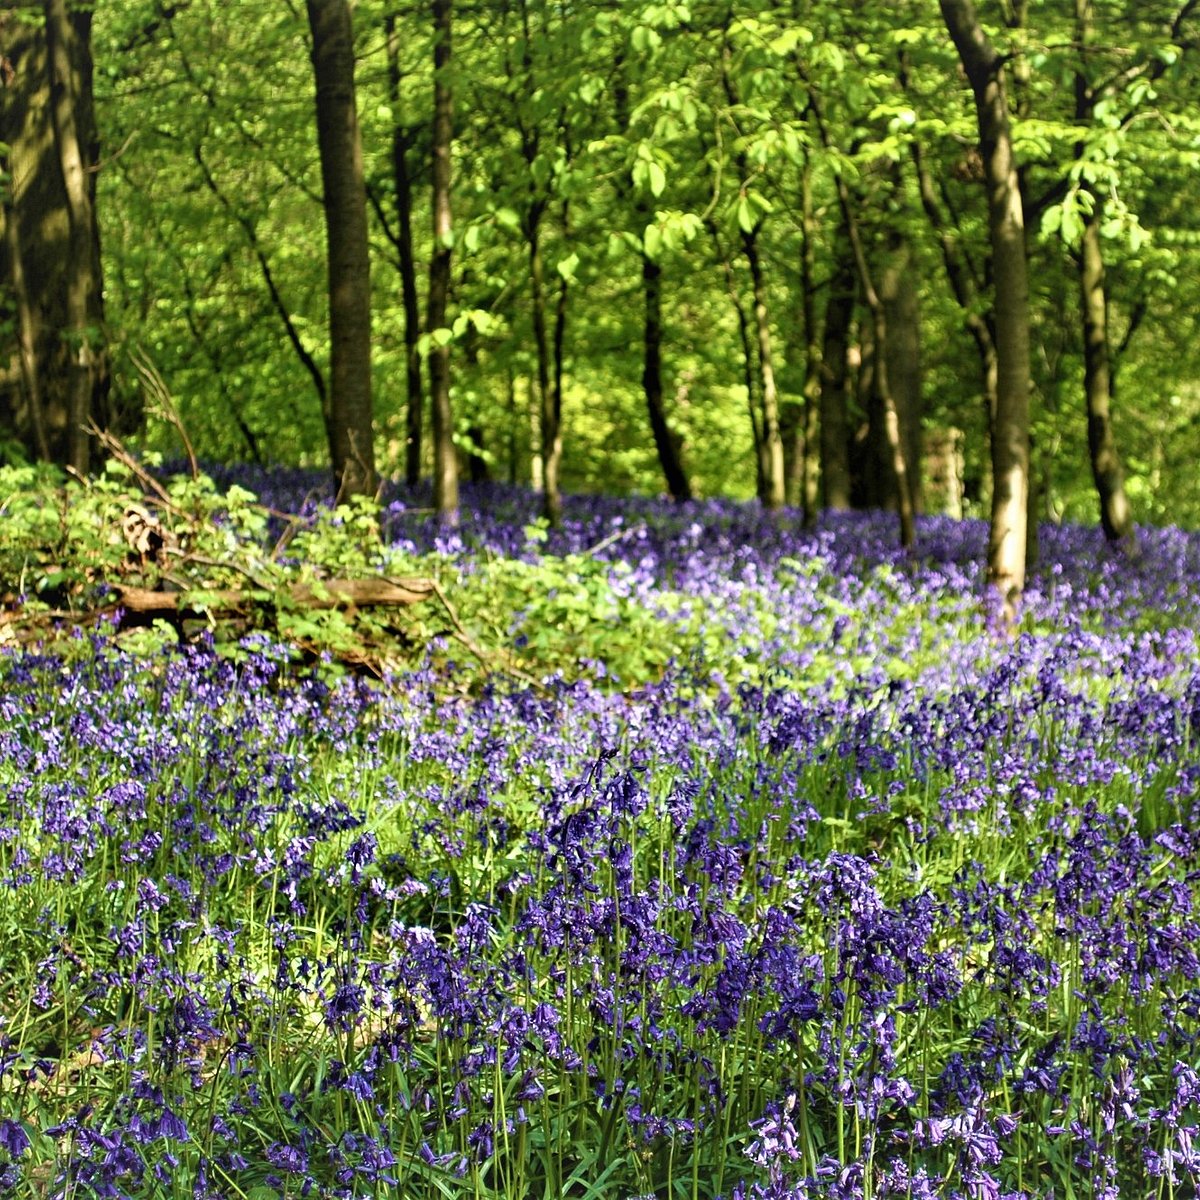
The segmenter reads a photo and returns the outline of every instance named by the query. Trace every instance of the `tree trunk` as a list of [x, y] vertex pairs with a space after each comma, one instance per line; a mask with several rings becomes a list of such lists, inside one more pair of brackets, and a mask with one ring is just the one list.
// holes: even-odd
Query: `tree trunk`
[[747, 400], [747, 411], [751, 426], [756, 472], [756, 495], [761, 498], [764, 492], [767, 475], [767, 463], [766, 448], [762, 433], [757, 396], [755, 360], [749, 320], [736, 283], [732, 265], [722, 246], [718, 227], [715, 221], [709, 220], [708, 227], [721, 262], [728, 295], [737, 318], [742, 357], [742, 374]]
[[[565, 351], [570, 284], [566, 275], [560, 275], [559, 281], [552, 341], [553, 373], [551, 403], [552, 407], [554, 437], [552, 451], [554, 462], [554, 491], [559, 503], [558, 513], [553, 519], [557, 522], [561, 517], [561, 465], [563, 452], [562, 431], [562, 417], [564, 394]], [[563, 234], [569, 241], [570, 231], [570, 202], [564, 201], [562, 206]]]
[[971, 0], [939, 0], [942, 13], [974, 93], [987, 192], [989, 233], [992, 252], [995, 295], [995, 338], [997, 357], [997, 399], [992, 441], [993, 493], [988, 554], [988, 581], [1000, 594], [1004, 621], [1013, 622], [1025, 583], [1028, 511], [1030, 370], [1028, 285], [1023, 206], [1012, 144], [1002, 62], [982, 28]]
[[[1131, 508], [1125, 491], [1123, 467], [1117, 449], [1111, 420], [1112, 376], [1108, 332], [1108, 307], [1101, 233], [1104, 205], [1102, 196], [1084, 184], [1092, 199], [1092, 210], [1085, 226], [1078, 261], [1084, 358], [1084, 379], [1089, 457], [1098, 497], [1102, 527], [1109, 542], [1135, 543]], [[1095, 99], [1085, 71], [1080, 68], [1075, 76], [1076, 120], [1081, 127], [1092, 120]], [[1092, 0], [1076, 0], [1076, 33], [1085, 62], [1093, 25]], [[1081, 156], [1085, 148], [1081, 141], [1077, 151]]]
[[[452, 238], [450, 194], [453, 129], [453, 99], [449, 76], [451, 58], [452, 0], [433, 0], [434, 35], [433, 204], [433, 249], [430, 267], [427, 327], [431, 336], [445, 332], [451, 272]], [[434, 452], [434, 506], [442, 520], [455, 524], [458, 518], [458, 470], [450, 395], [449, 347], [448, 343], [431, 346], [429, 362]]]
[[[9, 198], [5, 203], [3, 217], [6, 243], [8, 252], [8, 271], [16, 314], [17, 353], [21, 384], [24, 390], [24, 405], [35, 451], [40, 460], [50, 460], [51, 454], [46, 434], [37, 357], [37, 322], [25, 281], [22, 252], [18, 228], [19, 220], [14, 201]], [[11, 177], [11, 168], [6, 155], [1, 169]]]
[[820, 424], [820, 470], [824, 508], [835, 510], [848, 510], [851, 506], [851, 478], [849, 454], [849, 424], [847, 410], [848, 352], [849, 332], [853, 314], [855, 291], [854, 263], [843, 223], [834, 246], [834, 269], [825, 311], [821, 351]]
[[643, 254], [642, 269], [644, 296], [644, 356], [642, 382], [654, 441], [670, 495], [676, 502], [692, 499], [691, 487], [683, 468], [676, 436], [669, 428], [664, 408], [661, 357], [662, 327], [661, 296], [661, 268], [649, 255]]
[[[887, 373], [896, 407], [908, 478], [908, 484], [914, 511], [920, 511], [923, 401], [918, 283], [910, 242], [902, 236], [894, 236], [886, 252], [886, 261], [880, 282], [880, 298], [885, 308], [888, 331], [886, 350], [888, 358]], [[889, 493], [888, 508], [896, 505], [895, 481], [889, 468], [888, 475]]]
[[[888, 328], [885, 307], [876, 289], [855, 215], [848, 186], [841, 174], [835, 174], [836, 189], [845, 230], [862, 294], [872, 318], [872, 331], [875, 351], [873, 367], [873, 384], [884, 414], [883, 426], [886, 433], [897, 490], [900, 543], [903, 548], [913, 546], [915, 539], [914, 515], [903, 441], [888, 373]], [[817, 125], [822, 144], [827, 151], [832, 147], [829, 131], [814, 93], [810, 98], [810, 109]]]
[[401, 81], [400, 41], [394, 16], [390, 14], [385, 19], [385, 29], [388, 72], [388, 95], [394, 111], [391, 150], [391, 161], [397, 213], [397, 243], [405, 324], [404, 335], [406, 358], [406, 427], [405, 472], [406, 483], [411, 487], [419, 483], [421, 471], [423, 408], [424, 404], [421, 367], [418, 347], [421, 325], [412, 229], [412, 182], [408, 165], [408, 154], [412, 139], [412, 131], [400, 123]]
[[371, 380], [371, 309], [369, 252], [362, 154], [355, 99], [353, 34], [348, 0], [306, 0], [313, 41], [312, 59], [316, 86], [316, 110], [327, 239], [331, 353], [329, 410], [330, 449], [339, 498], [354, 495], [373, 496], [379, 486], [375, 469]]
[[750, 271], [753, 291], [755, 324], [761, 393], [761, 422], [764, 478], [759, 498], [766, 509], [773, 510], [782, 506], [786, 499], [786, 487], [783, 442], [780, 427], [779, 403], [774, 371], [765, 284], [758, 249], [756, 232], [743, 232], [743, 248]]
[[[90, 85], [85, 99], [80, 63], [90, 76], [90, 51], [81, 54], [75, 44], [79, 31], [67, 14], [66, 0], [46, 0], [44, 7], [47, 64], [49, 72], [53, 130], [65, 192], [69, 230], [65, 285], [66, 321], [63, 334], [68, 343], [70, 360], [67, 395], [66, 463], [82, 475], [88, 471], [91, 439], [87, 430], [108, 373], [98, 324], [102, 320], [97, 228], [93, 208], [94, 184], [88, 180], [89, 149], [81, 109], [90, 109]], [[83, 36], [90, 35], [90, 23]]]
[[541, 246], [541, 220], [544, 210], [544, 203], [536, 199], [530, 202], [526, 224], [530, 267], [531, 315], [534, 336], [540, 417], [540, 436], [543, 464], [543, 516], [553, 525], [560, 523], [562, 507], [560, 481], [561, 440], [555, 394], [551, 382], [551, 356], [547, 321], [543, 256]]
[[822, 340], [816, 317], [815, 249], [817, 225], [813, 210], [810, 163], [806, 156], [801, 177], [801, 315], [804, 329], [805, 351], [805, 373], [802, 414], [792, 445], [792, 467], [788, 474], [789, 503], [802, 505], [804, 527], [810, 527], [816, 522], [818, 487], [816, 453], [816, 436], [822, 392]]
[[[691, 500], [691, 488], [683, 467], [678, 440], [668, 426], [663, 400], [662, 365], [662, 270], [658, 263], [643, 249], [642, 256], [643, 299], [644, 303], [642, 382], [653, 439], [668, 490], [674, 501]], [[626, 63], [619, 57], [613, 91], [616, 120], [623, 136], [628, 136], [631, 122]], [[651, 213], [650, 205], [638, 198], [631, 206], [644, 232], [645, 224]], [[618, 186], [622, 194], [628, 197], [633, 193], [628, 176], [622, 178]]]
[[1101, 522], [1106, 537], [1112, 542], [1132, 542], [1134, 534], [1131, 509], [1125, 492], [1123, 467], [1116, 447], [1110, 414], [1111, 396], [1111, 374], [1108, 340], [1107, 301], [1100, 230], [1103, 204], [1097, 195], [1094, 209], [1085, 227], [1080, 255], [1079, 273], [1084, 347], [1084, 377], [1089, 455], [1099, 501]]
[[[990, 440], [997, 404], [998, 373], [993, 327], [995, 317], [977, 312], [976, 273], [966, 258], [958, 230], [949, 226], [938, 203], [932, 178], [919, 143], [915, 138], [911, 143], [911, 153], [916, 171], [920, 198], [930, 224], [937, 235], [946, 274], [956, 301], [963, 313], [964, 324], [975, 343], [980, 363], [986, 435]], [[902, 70], [902, 79], [906, 81], [906, 73]], [[988, 267], [981, 274], [991, 273]]]

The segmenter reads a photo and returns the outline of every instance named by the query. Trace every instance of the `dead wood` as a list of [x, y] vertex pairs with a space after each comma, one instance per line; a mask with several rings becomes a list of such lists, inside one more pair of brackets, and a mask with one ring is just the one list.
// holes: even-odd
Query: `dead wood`
[[[421, 603], [437, 596], [438, 589], [432, 581], [419, 578], [396, 580], [376, 577], [349, 579], [332, 579], [311, 583], [296, 583], [267, 594], [265, 599], [314, 610], [348, 607], [406, 606]], [[184, 617], [206, 615], [217, 617], [240, 613], [264, 600], [263, 594], [239, 589], [197, 590], [193, 592], [169, 591], [117, 584], [111, 586], [117, 600], [117, 606], [134, 616]]]

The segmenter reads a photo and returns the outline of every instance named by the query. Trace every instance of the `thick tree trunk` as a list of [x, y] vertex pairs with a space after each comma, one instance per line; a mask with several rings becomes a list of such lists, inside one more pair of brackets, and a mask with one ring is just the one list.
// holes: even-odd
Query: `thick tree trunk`
[[81, 110], [90, 107], [90, 96], [84, 99], [80, 63], [90, 72], [90, 52], [81, 54], [75, 45], [79, 30], [68, 16], [66, 0], [46, 0], [44, 7], [46, 47], [54, 135], [65, 192], [69, 229], [65, 284], [66, 324], [63, 333], [68, 342], [70, 362], [67, 395], [66, 463], [84, 475], [89, 465], [91, 439], [88, 430], [107, 372], [99, 325], [101, 288], [99, 272], [97, 228], [93, 208], [94, 186], [86, 176], [91, 157]]
[[786, 499], [786, 485], [783, 441], [780, 426], [779, 402], [773, 362], [771, 338], [765, 284], [758, 248], [756, 233], [743, 233], [743, 248], [751, 274], [760, 383], [763, 480], [759, 498], [765, 508], [773, 510], [782, 506]]
[[375, 467], [371, 378], [371, 296], [365, 184], [355, 96], [353, 34], [348, 0], [306, 0], [313, 41], [312, 57], [316, 88], [316, 112], [327, 238], [331, 358], [329, 408], [330, 451], [339, 497], [375, 494], [378, 483]]
[[[453, 129], [453, 99], [449, 76], [451, 58], [452, 0], [433, 0], [434, 34], [433, 205], [433, 250], [430, 267], [427, 326], [431, 335], [445, 330], [450, 285], [452, 232], [450, 194]], [[429, 361], [434, 451], [434, 504], [440, 518], [451, 523], [457, 523], [459, 505], [458, 472], [450, 394], [449, 344], [431, 346]]]
[[1004, 619], [1013, 622], [1025, 582], [1029, 487], [1029, 431], [1030, 375], [1028, 287], [1023, 205], [1011, 138], [1002, 62], [982, 28], [971, 0], [939, 0], [942, 13], [974, 93], [986, 183], [995, 293], [995, 338], [997, 357], [997, 399], [992, 441], [993, 493], [988, 556], [988, 581], [1000, 594]]
[[648, 255], [643, 254], [642, 269], [644, 300], [644, 352], [642, 382], [653, 438], [670, 496], [678, 502], [692, 499], [691, 487], [683, 468], [676, 436], [669, 427], [664, 409], [661, 352], [662, 336], [661, 267]]
[[849, 337], [855, 298], [855, 269], [848, 238], [843, 224], [834, 246], [834, 270], [825, 309], [821, 353], [820, 424], [820, 468], [823, 505], [826, 509], [846, 510], [851, 507], [850, 441], [847, 408], [847, 361]]
[[[37, 321], [25, 280], [22, 251], [18, 229], [18, 218], [14, 203], [6, 203], [3, 215], [5, 236], [8, 253], [8, 272], [16, 315], [17, 353], [20, 379], [24, 392], [24, 407], [28, 415], [28, 423], [36, 455], [43, 460], [50, 460], [51, 454], [46, 434], [37, 355]], [[8, 175], [11, 169], [6, 156], [2, 170]]]
[[405, 325], [404, 336], [406, 359], [406, 426], [405, 471], [406, 482], [411, 488], [419, 482], [421, 471], [422, 434], [424, 401], [420, 359], [418, 348], [421, 326], [412, 226], [412, 182], [407, 161], [412, 138], [411, 130], [400, 123], [401, 81], [400, 39], [394, 15], [385, 17], [385, 28], [389, 100], [393, 107], [393, 128], [391, 146], [391, 162], [396, 201], [397, 229], [397, 244]]

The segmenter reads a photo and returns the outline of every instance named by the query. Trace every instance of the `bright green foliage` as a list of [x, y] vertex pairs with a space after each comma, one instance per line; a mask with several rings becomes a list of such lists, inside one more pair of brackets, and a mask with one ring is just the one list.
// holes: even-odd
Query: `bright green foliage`
[[[917, 201], [909, 148], [919, 141], [986, 307], [984, 204], [973, 159], [973, 113], [937, 12], [910, 3], [871, 8], [780, 2], [554, 6], [543, 0], [514, 0], [459, 12], [456, 33], [455, 281], [449, 329], [424, 336], [451, 340], [460, 446], [475, 448], [495, 477], [529, 481], [537, 448], [537, 393], [526, 233], [537, 206], [550, 310], [567, 285], [563, 372], [566, 489], [657, 492], [662, 485], [646, 421], [640, 376], [642, 251], [663, 269], [664, 402], [699, 493], [753, 494], [754, 460], [733, 291], [748, 305], [749, 280], [738, 242], [752, 232], [761, 245], [781, 405], [797, 404], [805, 385], [800, 280], [800, 171], [811, 171], [816, 241], [816, 320], [821, 319], [837, 221], [834, 174], [849, 180], [873, 254], [899, 231], [913, 248], [921, 292], [926, 429], [965, 429], [969, 511], [982, 511], [987, 491], [978, 363], [944, 276], [937, 243]], [[167, 10], [144, 1], [96, 9], [97, 104], [106, 160], [99, 179], [108, 310], [117, 347], [141, 347], [165, 378], [203, 457], [321, 463], [325, 449], [312, 368], [326, 370], [318, 186], [303, 20], [289, 7], [199, 0]], [[1200, 160], [1193, 21], [1158, 3], [1129, 10], [1102, 0], [1085, 68], [1096, 92], [1086, 128], [1075, 117], [1072, 13], [980, 5], [1000, 50], [1013, 56], [1015, 132], [1032, 224], [1035, 440], [1047, 517], [1089, 517], [1094, 509], [1084, 437], [1081, 354], [1072, 258], [1094, 195], [1102, 195], [1113, 357], [1120, 383], [1113, 419], [1139, 518], [1200, 518], [1193, 488], [1180, 500], [1200, 398], [1194, 333], [1197, 226], [1187, 187]], [[398, 100], [387, 96], [383, 0], [364, 0], [355, 7], [364, 149], [374, 212], [374, 347], [380, 460], [393, 473], [403, 458], [404, 340], [395, 254], [391, 135], [397, 125], [410, 130], [419, 277], [427, 265], [430, 31], [419, 9], [400, 13], [402, 75]], [[812, 129], [811, 98], [818, 99], [833, 136], [826, 151]], [[118, 392], [140, 386], [130, 358], [116, 355]], [[152, 423], [146, 444], [165, 447], [164, 430]], [[866, 416], [852, 396], [851, 429]]]

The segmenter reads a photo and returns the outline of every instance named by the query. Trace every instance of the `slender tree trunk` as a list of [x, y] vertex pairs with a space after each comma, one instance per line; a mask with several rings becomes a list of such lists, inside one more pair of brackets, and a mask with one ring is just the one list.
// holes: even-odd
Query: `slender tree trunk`
[[316, 108], [327, 237], [331, 351], [330, 398], [331, 455], [339, 496], [374, 495], [378, 484], [375, 467], [371, 383], [371, 314], [369, 252], [362, 153], [356, 110], [353, 35], [348, 0], [306, 0], [313, 41], [312, 58], [316, 84]]
[[[453, 100], [449, 76], [451, 58], [452, 0], [433, 0], [434, 36], [433, 203], [433, 250], [430, 267], [427, 325], [431, 335], [445, 330], [450, 285], [452, 232], [450, 194], [453, 129]], [[434, 451], [434, 505], [440, 517], [450, 523], [457, 523], [459, 506], [458, 471], [450, 393], [449, 344], [431, 346], [429, 361]]]
[[823, 504], [826, 509], [847, 510], [851, 507], [851, 476], [849, 454], [850, 441], [847, 408], [847, 358], [855, 295], [855, 272], [853, 258], [843, 222], [834, 245], [834, 269], [825, 311], [821, 353], [820, 426], [820, 457]]
[[[551, 396], [554, 435], [553, 446], [555, 495], [559, 497], [559, 512], [555, 519], [561, 518], [561, 466], [563, 451], [562, 420], [564, 388], [565, 352], [570, 284], [566, 275], [560, 275], [552, 339], [553, 373]], [[570, 202], [564, 201], [562, 207], [563, 235], [570, 240]]]
[[544, 517], [554, 526], [561, 521], [562, 505], [560, 487], [561, 440], [555, 394], [551, 382], [551, 354], [547, 320], [543, 255], [541, 247], [541, 220], [544, 210], [544, 202], [535, 199], [530, 205], [527, 215], [527, 233], [530, 269], [531, 313], [535, 345], [543, 468], [542, 508]]
[[911, 144], [911, 153], [916, 171], [920, 198], [929, 223], [937, 235], [946, 275], [957, 303], [963, 313], [964, 324], [974, 341], [979, 359], [983, 392], [985, 430], [990, 441], [997, 404], [998, 370], [993, 330], [994, 318], [977, 311], [975, 274], [963, 251], [959, 232], [949, 226], [938, 203], [933, 180], [919, 143], [914, 139]]
[[[885, 351], [888, 357], [888, 378], [895, 402], [908, 477], [908, 483], [914, 511], [920, 511], [923, 397], [918, 286], [910, 243], [904, 236], [893, 237], [886, 253], [886, 261], [880, 282], [880, 299], [884, 304], [889, 334]], [[895, 497], [889, 497], [890, 507]]]
[[998, 364], [997, 402], [992, 441], [993, 493], [988, 556], [989, 583], [1000, 593], [1004, 620], [1013, 622], [1025, 584], [1029, 486], [1029, 436], [1030, 370], [1028, 284], [1023, 205], [1015, 157], [1013, 153], [1002, 61], [981, 27], [972, 0], [938, 0], [974, 94], [985, 175], [995, 291], [995, 338]]
[[104, 366], [102, 349], [95, 343], [100, 331], [91, 328], [92, 298], [100, 294], [99, 282], [95, 273], [96, 229], [82, 143], [77, 123], [79, 100], [72, 50], [75, 32], [67, 12], [66, 0], [45, 0], [44, 12], [54, 134], [66, 192], [69, 221], [69, 258], [66, 285], [66, 308], [71, 367], [67, 406], [67, 464], [83, 475], [89, 470], [90, 436], [87, 431]]
[[728, 296], [736, 314], [742, 355], [743, 385], [746, 391], [748, 415], [751, 427], [756, 469], [756, 496], [763, 497], [768, 472], [766, 446], [762, 433], [757, 393], [754, 349], [749, 320], [737, 286], [731, 262], [722, 245], [718, 228], [715, 221], [709, 221], [708, 226], [721, 262]]
[[517, 434], [519, 417], [518, 411], [515, 374], [510, 363], [506, 371], [506, 396], [508, 415], [508, 483], [515, 486], [518, 479], [518, 457], [517, 448], [518, 438]]
[[649, 255], [643, 254], [642, 269], [644, 300], [644, 355], [642, 381], [653, 438], [670, 495], [678, 502], [692, 499], [691, 488], [683, 468], [677, 441], [667, 422], [663, 400], [661, 352], [662, 335], [661, 268]]
[[811, 527], [816, 521], [818, 497], [818, 478], [816, 456], [816, 437], [822, 392], [822, 340], [816, 317], [815, 248], [817, 224], [813, 209], [810, 165], [806, 156], [801, 179], [801, 202], [802, 208], [800, 269], [801, 283], [801, 314], [804, 328], [805, 350], [805, 375], [802, 416], [792, 448], [792, 468], [788, 477], [789, 503], [802, 505], [804, 527]]
[[421, 471], [422, 434], [424, 400], [420, 359], [418, 348], [421, 326], [412, 226], [412, 179], [409, 172], [408, 155], [412, 139], [412, 132], [400, 123], [401, 81], [400, 39], [394, 15], [385, 17], [385, 29], [388, 72], [388, 95], [394, 111], [391, 147], [391, 165], [396, 198], [397, 228], [397, 244], [401, 282], [406, 360], [406, 432], [405, 481], [411, 488], [419, 482]]
[[1084, 379], [1087, 413], [1088, 445], [1092, 471], [1099, 500], [1101, 522], [1106, 537], [1111, 541], [1132, 543], [1134, 535], [1132, 514], [1124, 486], [1124, 473], [1114, 436], [1110, 412], [1112, 395], [1108, 332], [1107, 305], [1100, 231], [1103, 203], [1097, 195], [1094, 208], [1085, 227], [1080, 255], [1079, 274], [1084, 347]]
[[[841, 174], [835, 176], [840, 209], [861, 290], [871, 316], [875, 351], [873, 367], [873, 385], [883, 409], [885, 430], [896, 484], [901, 547], [911, 547], [915, 540], [915, 526], [911, 490], [897, 411], [888, 376], [888, 330], [885, 306], [876, 290], [854, 211], [848, 186]], [[831, 146], [829, 132], [814, 93], [809, 102], [823, 146], [828, 150]]]
[[260, 240], [255, 223], [246, 213], [238, 210], [223, 190], [205, 159], [200, 144], [193, 147], [193, 156], [205, 185], [228, 215], [239, 225], [258, 264], [262, 278], [273, 308], [280, 320], [289, 344], [312, 383], [323, 419], [329, 444], [333, 445], [332, 415], [327, 384], [319, 366], [305, 345], [291, 310], [280, 290], [264, 246]]
[[765, 508], [773, 510], [782, 506], [786, 499], [786, 488], [783, 441], [780, 426], [779, 403], [774, 370], [765, 284], [758, 248], [756, 232], [743, 233], [743, 248], [750, 271], [753, 291], [755, 323], [761, 391], [761, 423], [765, 473], [764, 486], [760, 498]]
[[[653, 439], [668, 490], [674, 501], [691, 500], [692, 492], [682, 461], [678, 440], [668, 425], [663, 399], [662, 366], [662, 267], [643, 249], [642, 256], [643, 303], [644, 309], [642, 382]], [[614, 95], [617, 124], [623, 135], [628, 135], [631, 121], [626, 68], [625, 63], [619, 59]], [[644, 200], [636, 199], [631, 208], [643, 227], [651, 212], [650, 207]], [[628, 197], [633, 193], [629, 180], [625, 177], [619, 185], [622, 193]]]
[[[1112, 378], [1108, 328], [1108, 304], [1101, 234], [1104, 206], [1103, 197], [1085, 184], [1092, 200], [1092, 209], [1085, 226], [1078, 261], [1084, 357], [1084, 379], [1089, 457], [1099, 503], [1101, 523], [1107, 540], [1133, 544], [1135, 539], [1131, 508], [1125, 491], [1123, 467], [1117, 449], [1111, 418]], [[1085, 70], [1081, 67], [1075, 76], [1076, 118], [1081, 127], [1092, 120], [1095, 99]], [[1093, 0], [1075, 0], [1077, 38], [1085, 61], [1093, 30]], [[1081, 141], [1077, 153], [1083, 155], [1084, 147]]]

